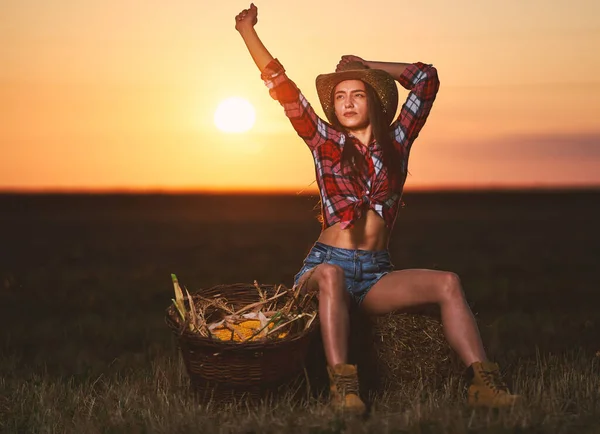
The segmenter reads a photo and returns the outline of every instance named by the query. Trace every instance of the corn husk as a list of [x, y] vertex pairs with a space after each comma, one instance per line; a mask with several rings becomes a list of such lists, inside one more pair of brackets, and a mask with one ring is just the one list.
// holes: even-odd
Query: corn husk
[[171, 274], [172, 281], [174, 287], [175, 299], [172, 300], [178, 312], [183, 320], [185, 321], [186, 317], [186, 312], [184, 300], [183, 293], [179, 285], [178, 280], [175, 274]]
[[276, 285], [271, 292], [254, 281], [254, 285], [258, 294], [258, 301], [244, 306], [235, 308], [219, 294], [209, 298], [196, 295], [192, 297], [186, 288], [189, 311], [186, 311], [182, 290], [175, 275], [172, 274], [175, 297], [173, 303], [179, 315], [184, 329], [218, 341], [237, 342], [252, 342], [286, 338], [293, 332], [307, 330], [316, 318], [317, 312], [313, 304], [311, 309], [306, 310], [302, 307], [310, 306], [309, 299], [313, 296], [301, 295], [298, 288], [287, 289], [284, 285]]

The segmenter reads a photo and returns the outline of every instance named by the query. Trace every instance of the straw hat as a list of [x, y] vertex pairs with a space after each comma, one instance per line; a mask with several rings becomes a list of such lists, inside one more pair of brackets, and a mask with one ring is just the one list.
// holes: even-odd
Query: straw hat
[[398, 91], [394, 80], [390, 74], [382, 70], [369, 68], [361, 62], [349, 62], [343, 66], [341, 71], [327, 74], [318, 75], [316, 79], [316, 87], [321, 104], [327, 118], [331, 123], [335, 117], [335, 113], [332, 95], [335, 86], [342, 81], [347, 80], [360, 80], [370, 85], [374, 90], [382, 104], [384, 113], [389, 125], [393, 121], [398, 103]]

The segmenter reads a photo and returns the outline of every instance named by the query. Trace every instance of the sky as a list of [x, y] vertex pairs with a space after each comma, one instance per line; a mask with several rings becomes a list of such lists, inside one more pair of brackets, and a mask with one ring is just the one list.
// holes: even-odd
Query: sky
[[[307, 147], [293, 131], [279, 104], [271, 98], [235, 27], [234, 16], [250, 3], [234, 0], [102, 0], [4, 0], [0, 5], [0, 182], [0, 190], [167, 190], [281, 190], [293, 192], [315, 191], [314, 163]], [[474, 0], [403, 2], [383, 0], [301, 1], [256, 0], [259, 12], [258, 34], [322, 117], [313, 79], [320, 73], [332, 72], [342, 54], [354, 54], [370, 60], [432, 63], [438, 70], [441, 86], [429, 119], [412, 148], [406, 189], [600, 186], [600, 3], [596, 0], [510, 0], [491, 2]], [[256, 108], [256, 123], [249, 132], [229, 135], [216, 129], [212, 118], [220, 101], [233, 96], [245, 98]], [[400, 89], [400, 99], [405, 100], [408, 91]]]

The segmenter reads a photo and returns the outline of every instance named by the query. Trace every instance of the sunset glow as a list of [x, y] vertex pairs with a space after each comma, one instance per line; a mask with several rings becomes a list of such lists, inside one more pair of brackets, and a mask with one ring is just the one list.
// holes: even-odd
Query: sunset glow
[[[10, 0], [1, 4], [0, 36], [7, 42], [0, 49], [0, 190], [228, 190], [258, 190], [315, 191], [312, 154], [292, 128], [280, 104], [272, 99], [234, 24], [234, 16], [250, 3], [239, 1], [152, 2], [83, 0], [76, 2], [39, 2], [32, 0]], [[277, 57], [319, 115], [323, 116], [314, 85], [316, 75], [333, 71], [342, 54], [355, 54], [369, 60], [432, 63], [437, 67], [442, 85], [429, 119], [411, 151], [406, 189], [457, 187], [463, 188], [600, 185], [600, 27], [600, 3], [594, 0], [480, 2], [469, 0], [450, 5], [442, 1], [401, 3], [384, 0], [345, 3], [310, 0], [296, 4], [292, 14], [286, 2], [260, 2], [257, 31], [273, 56]], [[237, 115], [242, 106], [217, 109], [230, 96], [243, 97], [256, 112]], [[332, 22], [341, 23], [357, 20], [370, 31], [351, 32]], [[302, 32], [289, 30], [302, 22]], [[400, 88], [401, 103], [408, 93]]]
[[214, 119], [215, 124], [219, 130], [228, 133], [242, 133], [251, 129], [255, 122], [256, 116], [254, 108], [247, 100], [237, 97], [232, 97], [224, 100], [220, 103], [215, 112]]

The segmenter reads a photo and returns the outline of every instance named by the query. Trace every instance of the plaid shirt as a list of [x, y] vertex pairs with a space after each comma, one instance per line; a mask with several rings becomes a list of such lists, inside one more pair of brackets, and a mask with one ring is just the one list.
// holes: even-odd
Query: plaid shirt
[[[361, 145], [357, 139], [350, 134], [339, 131], [318, 116], [292, 80], [288, 78], [282, 65], [276, 58], [266, 66], [261, 75], [272, 97], [280, 102], [298, 135], [305, 141], [312, 153], [315, 164], [316, 177], [321, 195], [321, 204], [323, 216], [323, 229], [339, 222], [342, 229], [353, 227], [355, 221], [359, 219], [368, 209], [372, 209], [384, 219], [387, 228], [391, 230], [397, 217], [402, 191], [407, 175], [408, 157], [412, 143], [417, 137], [429, 114], [439, 87], [436, 68], [419, 62], [410, 65], [406, 68], [399, 80], [400, 84], [410, 91], [398, 117], [390, 127], [390, 134], [394, 147], [401, 156], [401, 172], [389, 174], [382, 162], [382, 149], [374, 139], [368, 146]], [[341, 156], [343, 147], [348, 145], [357, 147], [364, 159], [368, 169], [362, 177], [352, 176], [349, 168], [341, 165]], [[390, 190], [400, 192], [389, 195]]]

